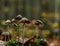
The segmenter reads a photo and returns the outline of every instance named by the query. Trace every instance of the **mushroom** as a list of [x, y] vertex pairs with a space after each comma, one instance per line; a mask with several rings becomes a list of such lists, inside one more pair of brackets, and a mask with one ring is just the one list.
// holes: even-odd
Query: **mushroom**
[[24, 16], [20, 21], [20, 23], [24, 23], [29, 24], [30, 22], [31, 21], [26, 18]]
[[35, 33], [38, 39], [39, 33], [39, 26], [43, 24], [44, 23], [40, 20], [34, 20], [32, 21], [35, 26]]
[[16, 24], [16, 20], [14, 19], [13, 19], [12, 18], [11, 23], [13, 26], [19, 26]]
[[40, 25], [44, 23], [40, 20], [36, 20], [35, 23], [35, 25]]
[[10, 20], [6, 20], [7, 28], [8, 30], [10, 26], [11, 25], [11, 21]]
[[[22, 18], [22, 16], [21, 15], [17, 15], [14, 19], [11, 20], [11, 22], [14, 28], [17, 27], [19, 28], [17, 28], [18, 30], [19, 33], [20, 26], [20, 22], [19, 22]], [[13, 30], [13, 34], [14, 36], [14, 32]]]
[[3, 32], [2, 31], [2, 35], [9, 35], [11, 34], [7, 31]]
[[22, 46], [24, 46], [24, 41], [25, 29], [25, 24], [29, 24], [30, 22], [31, 21], [24, 17], [18, 22], [23, 23], [23, 31], [22, 40], [23, 38], [22, 42]]
[[12, 19], [11, 22], [12, 23], [16, 22], [16, 20], [14, 19]]
[[10, 24], [12, 22], [10, 20], [6, 20], [6, 24]]
[[15, 20], [21, 20], [22, 18], [22, 16], [21, 15], [17, 15], [15, 18]]
[[7, 35], [9, 40], [9, 35], [11, 34], [7, 31], [3, 31], [5, 32], [1, 32], [3, 33], [1, 34], [5, 36], [5, 42], [7, 39], [6, 40], [7, 36], [6, 38]]

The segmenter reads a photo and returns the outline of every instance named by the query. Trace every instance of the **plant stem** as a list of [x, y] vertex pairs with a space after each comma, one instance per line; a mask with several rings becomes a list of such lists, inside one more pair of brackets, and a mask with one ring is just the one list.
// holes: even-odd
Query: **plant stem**
[[35, 33], [38, 39], [39, 31], [37, 24], [36, 27], [35, 31], [37, 31]]
[[19, 42], [20, 34], [20, 26], [18, 22], [18, 40]]
[[23, 24], [23, 28], [22, 39], [22, 46], [24, 46], [24, 41], [25, 29], [25, 23]]

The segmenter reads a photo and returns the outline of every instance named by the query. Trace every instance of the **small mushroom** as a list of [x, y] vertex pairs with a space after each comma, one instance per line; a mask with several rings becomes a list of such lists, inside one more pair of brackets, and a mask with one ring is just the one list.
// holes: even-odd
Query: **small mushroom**
[[2, 35], [9, 35], [11, 34], [7, 31], [3, 32], [2, 31]]
[[6, 24], [10, 24], [12, 22], [10, 20], [6, 20]]
[[20, 21], [20, 23], [24, 23], [29, 24], [30, 22], [31, 21], [26, 18], [24, 16]]
[[19, 25], [16, 24], [16, 20], [14, 19], [12, 19], [11, 22], [12, 25], [17, 26]]
[[39, 25], [44, 23], [40, 20], [36, 20], [35, 23], [35, 25]]
[[42, 24], [43, 24], [41, 20], [34, 20], [32, 21], [35, 26], [35, 33], [38, 39], [39, 34], [40, 30], [39, 32], [39, 26], [40, 28]]
[[24, 46], [24, 37], [26, 30], [25, 32], [26, 27], [25, 29], [25, 24], [29, 24], [30, 22], [31, 21], [26, 18], [24, 17], [18, 22], [23, 23], [23, 31], [22, 35], [23, 33], [22, 38], [22, 46]]
[[22, 16], [21, 15], [17, 15], [15, 19], [16, 20], [21, 20], [22, 18]]
[[5, 36], [5, 42], [7, 39], [7, 35], [9, 40], [10, 38], [9, 37], [10, 33], [7, 31], [5, 31], [1, 33], [3, 34], [1, 35]]
[[12, 23], [16, 22], [15, 19], [12, 19], [11, 22]]

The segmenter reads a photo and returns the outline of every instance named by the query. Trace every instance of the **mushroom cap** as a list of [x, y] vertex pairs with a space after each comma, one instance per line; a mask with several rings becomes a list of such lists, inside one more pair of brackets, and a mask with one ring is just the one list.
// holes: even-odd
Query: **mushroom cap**
[[12, 22], [10, 20], [6, 20], [6, 24], [10, 24]]
[[2, 35], [9, 35], [11, 34], [7, 31], [3, 32], [2, 31]]
[[36, 20], [35, 23], [35, 25], [39, 25], [44, 23], [40, 20]]
[[29, 24], [30, 22], [31, 21], [26, 18], [24, 16], [20, 21], [20, 23], [25, 23]]
[[16, 22], [15, 19], [12, 19], [11, 22], [12, 23]]
[[22, 18], [22, 16], [21, 15], [17, 15], [15, 18], [15, 20], [21, 20]]

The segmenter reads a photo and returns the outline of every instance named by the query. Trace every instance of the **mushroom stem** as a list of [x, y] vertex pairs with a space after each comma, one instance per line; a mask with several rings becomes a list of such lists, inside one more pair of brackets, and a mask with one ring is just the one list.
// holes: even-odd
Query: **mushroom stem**
[[39, 31], [37, 24], [35, 28], [35, 33], [38, 39]]
[[[14, 37], [14, 30], [13, 30], [11, 35], [11, 39], [15, 38]], [[12, 28], [14, 29], [14, 26], [12, 24], [11, 27]]]
[[19, 36], [18, 40], [19, 42], [20, 34], [20, 25], [18, 23], [18, 38]]
[[[7, 29], [8, 27], [8, 31], [10, 26], [11, 25], [8, 25]], [[10, 39], [8, 35], [8, 40], [10, 40]]]
[[6, 34], [5, 36], [5, 43], [6, 41]]
[[24, 41], [25, 29], [25, 23], [23, 23], [23, 28], [22, 39], [22, 46], [24, 46]]
[[[7, 28], [8, 33], [9, 31], [9, 29], [10, 25], [8, 23]], [[8, 40], [10, 40], [9, 36], [8, 35]], [[5, 42], [6, 40], [6, 34], [5, 36]]]

